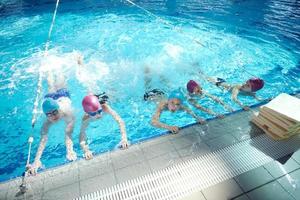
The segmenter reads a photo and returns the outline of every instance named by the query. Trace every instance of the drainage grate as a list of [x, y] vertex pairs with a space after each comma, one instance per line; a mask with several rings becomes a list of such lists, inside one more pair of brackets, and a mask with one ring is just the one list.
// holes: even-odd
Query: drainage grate
[[141, 200], [171, 200], [183, 197], [195, 191], [198, 191], [226, 180], [250, 170], [263, 165], [275, 159], [282, 157], [295, 151], [300, 147], [300, 136], [296, 136], [284, 141], [274, 141], [264, 134], [254, 138], [238, 143], [205, 155], [167, 168], [132, 180], [130, 180], [102, 190], [76, 198], [76, 200]]

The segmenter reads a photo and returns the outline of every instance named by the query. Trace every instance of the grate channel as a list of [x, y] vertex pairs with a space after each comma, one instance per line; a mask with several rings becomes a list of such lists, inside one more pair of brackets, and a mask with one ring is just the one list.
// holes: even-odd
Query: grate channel
[[256, 168], [276, 159], [280, 158], [297, 150], [300, 146], [300, 135], [296, 136], [284, 141], [274, 141], [264, 134], [259, 136], [227, 147], [190, 160], [144, 176], [118, 184], [114, 186], [76, 198], [76, 200], [171, 200], [183, 197], [195, 191], [198, 191], [226, 180], [243, 173]]

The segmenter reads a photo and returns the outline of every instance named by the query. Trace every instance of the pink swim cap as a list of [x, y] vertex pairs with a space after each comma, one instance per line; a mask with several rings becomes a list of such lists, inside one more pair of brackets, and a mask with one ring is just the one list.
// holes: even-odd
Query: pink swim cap
[[187, 84], [187, 88], [188, 92], [193, 93], [195, 87], [199, 86], [198, 83], [193, 80], [190, 80]]
[[87, 97], [86, 95], [82, 101], [82, 105], [85, 112], [94, 112], [98, 111], [101, 107], [100, 102], [99, 104], [99, 100], [96, 96], [92, 95], [87, 95]]
[[251, 91], [254, 92], [258, 91], [259, 90], [262, 88], [263, 88], [264, 84], [264, 81], [262, 79], [258, 78], [252, 78], [247, 81], [247, 82], [251, 87]]

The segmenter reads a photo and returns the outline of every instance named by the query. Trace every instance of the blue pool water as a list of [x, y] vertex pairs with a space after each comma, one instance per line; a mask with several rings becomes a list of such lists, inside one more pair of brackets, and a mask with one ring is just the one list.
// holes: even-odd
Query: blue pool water
[[[266, 87], [257, 94], [265, 99], [283, 92], [293, 93], [300, 89], [300, 1], [260, 0], [206, 0], [202, 1], [190, 0], [178, 0], [134, 1], [139, 5], [155, 14], [158, 18], [147, 13], [123, 0], [101, 0], [61, 1], [53, 30], [48, 57], [43, 59], [43, 51], [56, 1], [33, 1], [28, 0], [10, 1], [0, 0], [0, 96], [0, 134], [1, 138], [0, 149], [0, 182], [20, 175], [23, 171], [27, 156], [27, 139], [31, 133], [34, 137], [32, 161], [36, 152], [39, 140], [39, 130], [45, 117], [40, 114], [35, 129], [31, 131], [31, 120], [33, 105], [37, 90], [38, 72], [43, 61], [47, 69], [51, 68], [66, 75], [76, 115], [76, 123], [73, 139], [76, 153], [82, 158], [82, 152], [79, 147], [78, 141], [81, 116], [82, 116], [81, 99], [87, 92], [87, 86], [97, 91], [106, 91], [110, 98], [110, 104], [122, 117], [125, 121], [130, 142], [134, 143], [160, 134], [162, 130], [151, 127], [149, 122], [156, 105], [143, 101], [144, 87], [144, 67], [149, 67], [153, 77], [153, 88], [162, 88], [168, 92], [179, 87], [185, 87], [185, 83], [190, 79], [199, 80], [205, 89], [218, 96], [236, 109], [240, 109], [230, 99], [230, 95], [200, 79], [197, 73], [200, 69], [209, 75], [223, 77], [229, 82], [241, 83], [253, 75], [262, 77], [266, 82]], [[87, 131], [90, 149], [96, 153], [100, 153], [116, 148], [120, 138], [118, 126], [110, 116], [105, 116], [102, 120], [92, 123]], [[46, 168], [66, 163], [63, 124], [60, 123], [50, 129], [48, 143], [41, 160]], [[165, 112], [161, 119], [165, 122], [181, 126], [194, 122], [193, 118], [181, 112], [174, 114]], [[85, 67], [81, 68], [76, 65], [75, 52], [81, 52], [85, 59]], [[221, 106], [215, 105], [209, 101], [204, 101], [202, 105], [213, 108], [217, 112], [225, 113]], [[241, 98], [245, 104], [252, 105], [258, 103], [251, 98]], [[201, 117], [211, 117], [200, 112], [196, 111]], [[47, 91], [47, 85], [43, 81], [43, 92]], [[167, 82], [160, 82], [162, 76]]]

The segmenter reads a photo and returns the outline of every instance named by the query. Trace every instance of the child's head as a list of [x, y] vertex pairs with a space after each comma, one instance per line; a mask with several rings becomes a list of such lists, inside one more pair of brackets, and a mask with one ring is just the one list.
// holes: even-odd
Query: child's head
[[43, 111], [49, 121], [54, 122], [58, 120], [60, 118], [59, 113], [59, 106], [57, 102], [51, 98], [46, 98], [43, 103], [42, 106]]
[[102, 110], [102, 106], [100, 105], [99, 100], [96, 96], [92, 95], [88, 95], [84, 97], [82, 101], [82, 105], [84, 110], [90, 117], [94, 117], [98, 118], [101, 117]]
[[194, 94], [200, 94], [202, 93], [202, 89], [198, 83], [193, 80], [190, 80], [187, 84], [187, 89], [189, 93]]
[[255, 92], [261, 89], [261, 87], [262, 89], [264, 85], [264, 81], [262, 79], [258, 78], [252, 78], [248, 80], [247, 80], [245, 84], [242, 86], [242, 90], [243, 90], [247, 92]]
[[168, 99], [168, 109], [173, 112], [177, 111], [180, 107], [181, 103], [182, 105], [185, 99], [184, 95], [180, 89], [178, 89], [173, 91], [172, 91], [169, 96]]

